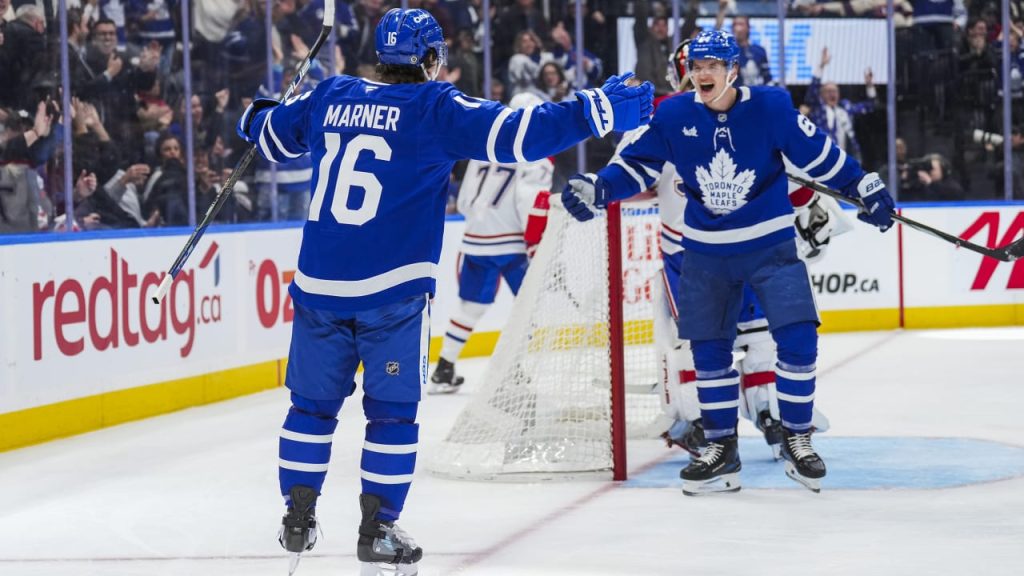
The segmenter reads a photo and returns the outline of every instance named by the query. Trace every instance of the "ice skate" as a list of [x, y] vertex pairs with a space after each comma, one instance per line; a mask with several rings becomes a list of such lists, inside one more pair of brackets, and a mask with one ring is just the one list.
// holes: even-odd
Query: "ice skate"
[[701, 418], [691, 422], [682, 420], [676, 421], [669, 430], [662, 433], [661, 436], [666, 442], [669, 448], [676, 446], [683, 449], [689, 453], [692, 458], [699, 458], [701, 454], [701, 448], [706, 443], [703, 426]]
[[457, 392], [464, 381], [464, 378], [455, 374], [454, 364], [444, 358], [440, 358], [436, 367], [430, 378], [433, 385], [428, 393], [431, 394], [449, 394]]
[[361, 576], [415, 576], [418, 572], [418, 562], [422, 556], [423, 551], [408, 534], [392, 522], [381, 521], [375, 518], [380, 508], [380, 501], [378, 497], [367, 494], [360, 494], [360, 503], [362, 516], [357, 547], [357, 555], [362, 564]]
[[301, 553], [312, 549], [316, 543], [318, 526], [315, 516], [315, 506], [318, 495], [312, 488], [300, 485], [294, 485], [290, 491], [291, 504], [282, 520], [282, 524], [279, 534], [279, 542], [291, 555], [289, 566], [289, 576], [293, 574], [297, 568]]
[[811, 432], [796, 433], [783, 429], [782, 455], [785, 460], [785, 469], [787, 476], [816, 493], [820, 492], [820, 481], [826, 474], [826, 466], [811, 444]]
[[783, 429], [780, 422], [772, 417], [768, 410], [763, 410], [757, 416], [755, 424], [758, 430], [762, 432], [766, 442], [772, 450], [773, 458], [777, 461], [782, 459], [781, 449], [783, 438]]
[[709, 440], [701, 455], [680, 472], [680, 477], [684, 480], [682, 490], [685, 495], [692, 496], [717, 492], [735, 492], [740, 490], [739, 473], [741, 469], [741, 462], [738, 454], [737, 437], [732, 437]]

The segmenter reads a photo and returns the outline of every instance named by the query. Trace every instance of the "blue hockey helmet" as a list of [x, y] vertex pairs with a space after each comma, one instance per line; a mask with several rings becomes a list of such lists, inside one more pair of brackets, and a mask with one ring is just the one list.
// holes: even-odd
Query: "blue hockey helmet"
[[699, 33], [689, 45], [688, 58], [688, 65], [692, 66], [692, 61], [704, 59], [716, 59], [724, 62], [728, 69], [738, 62], [740, 49], [733, 35], [721, 30], [706, 30]]
[[409, 9], [393, 8], [382, 17], [376, 29], [375, 40], [377, 56], [382, 64], [421, 66], [430, 49], [435, 49], [438, 60], [437, 69], [447, 64], [447, 48], [441, 27], [430, 13], [421, 9]]

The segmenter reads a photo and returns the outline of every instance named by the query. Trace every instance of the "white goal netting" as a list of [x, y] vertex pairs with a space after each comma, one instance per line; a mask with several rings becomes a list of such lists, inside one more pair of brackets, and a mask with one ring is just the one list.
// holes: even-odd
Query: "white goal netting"
[[653, 344], [652, 282], [661, 282], [657, 207], [651, 203], [630, 203], [621, 208], [621, 269], [624, 322], [621, 336], [609, 333], [609, 285], [607, 223], [604, 214], [586, 223], [577, 223], [553, 202], [547, 229], [480, 384], [472, 391], [473, 397], [427, 465], [431, 471], [444, 476], [473, 479], [531, 479], [569, 477], [610, 470], [612, 465], [610, 348], [614, 345], [623, 347], [625, 359], [625, 409], [627, 434], [632, 437], [653, 435], [659, 413], [660, 370]]

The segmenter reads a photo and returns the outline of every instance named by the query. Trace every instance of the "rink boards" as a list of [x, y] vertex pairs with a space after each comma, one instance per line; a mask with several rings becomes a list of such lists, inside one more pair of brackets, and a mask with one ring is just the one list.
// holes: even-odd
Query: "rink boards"
[[[111, 233], [0, 238], [0, 450], [7, 449], [274, 387], [283, 383], [292, 311], [286, 288], [294, 273], [301, 228], [295, 226], [241, 226], [209, 230], [161, 306], [148, 299], [190, 231], [180, 229], [138, 234]], [[1012, 325], [1024, 325], [1024, 263], [998, 263], [909, 229], [895, 229], [884, 235], [859, 223], [853, 231], [834, 239], [825, 259], [809, 267], [825, 331]], [[905, 208], [904, 215], [978, 243], [1000, 246], [1024, 235], [1024, 204]], [[432, 318], [434, 355], [457, 300], [456, 262], [463, 221], [448, 221]], [[511, 306], [511, 296], [504, 286], [495, 305], [482, 319], [464, 354], [489, 354]], [[639, 259], [658, 258], [655, 250], [633, 250], [624, 257], [624, 283], [628, 302], [649, 298], [648, 281], [634, 274]]]

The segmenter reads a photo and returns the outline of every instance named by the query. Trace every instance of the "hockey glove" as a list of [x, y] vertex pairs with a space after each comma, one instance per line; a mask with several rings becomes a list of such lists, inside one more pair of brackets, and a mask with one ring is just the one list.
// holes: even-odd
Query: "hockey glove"
[[893, 225], [892, 214], [894, 207], [894, 201], [877, 173], [872, 172], [864, 174], [856, 184], [849, 186], [845, 192], [848, 196], [861, 199], [864, 206], [858, 213], [858, 219], [869, 224], [877, 226], [883, 233]]
[[649, 81], [634, 87], [626, 82], [633, 77], [632, 72], [618, 76], [611, 76], [600, 89], [577, 90], [576, 95], [583, 105], [584, 115], [594, 135], [600, 139], [611, 131], [627, 131], [649, 123], [654, 110], [653, 103], [653, 86]]
[[828, 244], [836, 226], [835, 221], [831, 218], [830, 214], [821, 201], [821, 196], [815, 192], [813, 199], [807, 205], [796, 208], [796, 220], [795, 225], [801, 241], [797, 245], [802, 259], [809, 263], [814, 261], [821, 256]]
[[607, 181], [592, 173], [575, 175], [569, 179], [567, 184], [562, 193], [562, 203], [566, 210], [577, 220], [581, 222], [587, 221], [593, 218], [597, 209], [603, 209], [607, 204], [609, 192]]
[[237, 125], [236, 130], [239, 136], [248, 143], [253, 144], [257, 142], [259, 130], [252, 132], [252, 125], [255, 118], [261, 110], [272, 108], [280, 104], [280, 102], [276, 100], [265, 98], [257, 98], [246, 108]]

